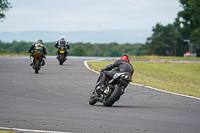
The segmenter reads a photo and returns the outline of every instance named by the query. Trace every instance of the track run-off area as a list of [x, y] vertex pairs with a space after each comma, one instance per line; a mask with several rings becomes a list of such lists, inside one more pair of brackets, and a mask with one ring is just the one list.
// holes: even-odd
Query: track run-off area
[[94, 88], [98, 75], [98, 74], [87, 68], [84, 64], [84, 60], [93, 60], [97, 58], [69, 57], [67, 61], [61, 66], [56, 58], [57, 57], [47, 57], [46, 64], [37, 75], [29, 64], [30, 62], [28, 55], [27, 57], [0, 57], [0, 129], [8, 129], [11, 127], [18, 132], [39, 132], [60, 133], [64, 132], [83, 133], [200, 133], [200, 101], [198, 98], [194, 98], [181, 95], [175, 95], [171, 93], [167, 93], [156, 89], [135, 84], [131, 84], [127, 87], [123, 96], [111, 107], [104, 107], [100, 102], [93, 106], [89, 105], [88, 100]]

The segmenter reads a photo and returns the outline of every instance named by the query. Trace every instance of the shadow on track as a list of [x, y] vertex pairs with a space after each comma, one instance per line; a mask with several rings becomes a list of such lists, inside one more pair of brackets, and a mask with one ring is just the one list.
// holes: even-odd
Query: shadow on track
[[[102, 105], [92, 105], [92, 106], [94, 106], [94, 107], [105, 107], [105, 108], [151, 108], [146, 106], [126, 106], [126, 105], [114, 105], [110, 107], [106, 107]], [[91, 106], [91, 105], [90, 105]]]

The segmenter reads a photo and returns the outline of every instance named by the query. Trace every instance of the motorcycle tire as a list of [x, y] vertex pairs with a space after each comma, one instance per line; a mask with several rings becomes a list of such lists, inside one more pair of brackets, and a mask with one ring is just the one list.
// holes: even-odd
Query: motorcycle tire
[[121, 86], [117, 85], [115, 85], [115, 89], [114, 90], [110, 96], [110, 97], [107, 98], [103, 100], [103, 105], [107, 107], [109, 107], [113, 105], [117, 99], [119, 99], [121, 95]]
[[59, 61], [60, 65], [63, 65], [64, 59], [64, 55], [62, 54], [60, 54], [59, 59], [60, 57]]
[[39, 60], [36, 60], [35, 69], [35, 73], [38, 73], [39, 69]]
[[95, 98], [94, 93], [94, 91], [90, 97], [89, 102], [90, 105], [93, 105], [97, 103], [97, 99], [93, 99]]

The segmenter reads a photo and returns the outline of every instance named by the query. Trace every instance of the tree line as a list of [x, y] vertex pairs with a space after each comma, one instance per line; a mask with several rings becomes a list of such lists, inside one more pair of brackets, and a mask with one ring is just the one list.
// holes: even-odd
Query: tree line
[[[115, 42], [106, 44], [98, 44], [84, 43], [81, 42], [77, 43], [70, 43], [70, 48], [68, 51], [69, 55], [72, 56], [87, 56], [106, 57], [118, 57], [124, 54], [126, 54], [130, 56], [138, 56], [142, 54], [143, 50], [139, 48], [141, 48], [142, 44], [131, 44], [127, 43], [123, 44], [119, 44]], [[21, 42], [14, 41], [11, 43], [5, 43], [0, 41], [0, 52], [3, 53], [28, 53], [29, 48], [30, 48], [33, 43], [34, 42], [25, 42], [21, 41]], [[55, 43], [44, 43], [45, 47], [46, 45], [47, 54], [50, 55], [56, 55], [57, 49], [56, 47], [55, 49]]]
[[[180, 3], [183, 8], [183, 11], [178, 12], [177, 16], [173, 24], [169, 24], [166, 26], [161, 25], [163, 24], [157, 23], [153, 29], [152, 28], [153, 33], [151, 37], [147, 38], [146, 44], [141, 47], [145, 50], [143, 54], [148, 54], [146, 55], [152, 54], [161, 55], [182, 56], [187, 51], [191, 52], [195, 53], [197, 48], [200, 48], [200, 2], [197, 0], [179, 0]], [[192, 47], [187, 45], [185, 47], [183, 44], [184, 40], [190, 40], [190, 41], [193, 45], [193, 46], [190, 51], [189, 51], [189, 47]]]

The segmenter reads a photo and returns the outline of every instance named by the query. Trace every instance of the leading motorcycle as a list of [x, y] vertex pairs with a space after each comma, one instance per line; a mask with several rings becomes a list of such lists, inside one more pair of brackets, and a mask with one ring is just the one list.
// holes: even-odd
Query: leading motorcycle
[[58, 52], [59, 50], [58, 55], [58, 60], [60, 65], [64, 65], [63, 64], [66, 60], [67, 52], [65, 46], [65, 44], [59, 44], [61, 45], [57, 48], [59, 48]]
[[117, 73], [112, 77], [114, 78], [108, 78], [106, 82], [106, 88], [105, 90], [100, 93], [102, 94], [97, 93], [96, 90], [100, 87], [101, 75], [100, 73], [100, 75], [95, 86], [95, 88], [91, 95], [89, 99], [89, 104], [92, 105], [96, 104], [98, 102], [103, 103], [104, 106], [108, 107], [112, 106], [115, 102], [119, 100], [122, 94], [123, 96], [124, 92], [124, 91], [127, 86], [131, 81], [131, 74], [127, 73]]

